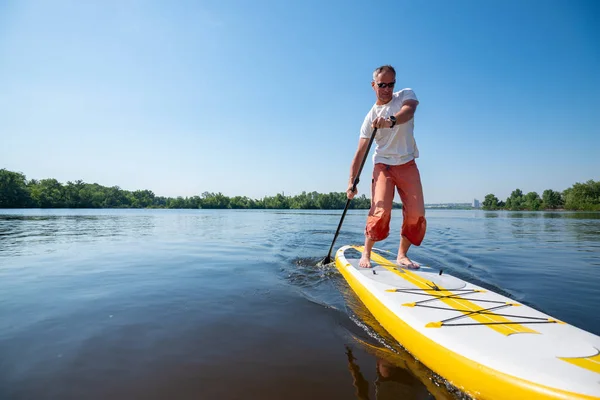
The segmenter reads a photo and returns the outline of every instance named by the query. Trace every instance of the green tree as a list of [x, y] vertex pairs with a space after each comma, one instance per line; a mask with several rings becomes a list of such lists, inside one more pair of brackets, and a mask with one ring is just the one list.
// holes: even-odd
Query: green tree
[[197, 196], [193, 196], [188, 199], [189, 204], [189, 208], [193, 209], [197, 209], [201, 208], [201, 204], [202, 200], [201, 197]]
[[506, 205], [506, 209], [516, 211], [521, 210], [524, 208], [523, 203], [524, 203], [523, 194], [521, 190], [517, 189], [512, 192], [510, 197], [508, 199], [507, 197]]
[[316, 209], [317, 207], [315, 199], [316, 196], [314, 196], [303, 191], [300, 195], [294, 196], [290, 201], [290, 209]]
[[231, 209], [246, 209], [251, 208], [251, 199], [245, 196], [236, 196], [232, 198], [231, 199], [229, 204]]
[[32, 181], [30, 185], [30, 192], [32, 200], [37, 207], [44, 208], [61, 208], [66, 207], [65, 191], [61, 183], [54, 179], [43, 179], [39, 181]]
[[570, 188], [564, 191], [563, 195], [565, 203], [565, 209], [572, 210], [600, 211], [600, 181], [589, 180], [585, 183], [576, 183]]
[[[371, 199], [367, 198], [365, 194], [361, 194], [363, 195], [353, 198], [349, 208], [354, 209], [369, 209], [371, 206]], [[402, 205], [394, 202], [393, 204], [393, 208], [402, 208]], [[342, 196], [346, 196], [345, 192]]]
[[482, 204], [482, 209], [487, 210], [496, 210], [499, 208], [498, 199], [494, 194], [487, 194]]
[[536, 211], [541, 209], [542, 205], [542, 200], [539, 195], [535, 192], [531, 192], [527, 193], [523, 198], [522, 207], [527, 210]]
[[264, 205], [266, 209], [289, 209], [289, 205], [288, 198], [279, 193], [275, 196], [271, 197], [264, 197], [263, 202], [264, 200]]
[[546, 209], [556, 209], [562, 207], [564, 203], [561, 193], [550, 189], [548, 189], [543, 192], [542, 196], [543, 206]]
[[74, 183], [68, 180], [67, 185], [63, 186], [64, 201], [65, 207], [72, 208], [80, 208], [85, 207], [83, 203], [85, 199], [82, 199], [82, 192], [86, 184], [82, 180], [78, 180]]
[[126, 195], [128, 199], [128, 203], [134, 208], [146, 208], [151, 206], [154, 202], [155, 195], [152, 191], [148, 190], [135, 190], [137, 191], [127, 193]]
[[187, 208], [186, 205], [186, 201], [183, 197], [179, 196], [177, 198], [173, 199], [169, 199], [167, 207], [169, 208], [176, 209], [182, 209]]
[[31, 199], [27, 186], [25, 174], [9, 171], [5, 169], [0, 169], [0, 208], [9, 208], [26, 207], [30, 205]]
[[230, 199], [221, 193], [213, 194], [215, 193], [204, 192], [202, 195], [202, 202], [201, 204], [202, 208], [211, 209], [224, 209], [229, 208]]
[[123, 207], [127, 207], [131, 206], [129, 203], [129, 199], [125, 191], [121, 190], [119, 186], [114, 186], [109, 188], [105, 188], [105, 197], [103, 202], [102, 207], [109, 208]]
[[[336, 193], [332, 192], [327, 194], [322, 194], [318, 196], [316, 204], [319, 209], [343, 209], [347, 201], [347, 197], [346, 193], [340, 192]], [[357, 203], [353, 201], [351, 204], [355, 207]]]
[[153, 200], [153, 202], [152, 207], [157, 208], [163, 208], [167, 207], [168, 198], [167, 198], [163, 196], [156, 196]]

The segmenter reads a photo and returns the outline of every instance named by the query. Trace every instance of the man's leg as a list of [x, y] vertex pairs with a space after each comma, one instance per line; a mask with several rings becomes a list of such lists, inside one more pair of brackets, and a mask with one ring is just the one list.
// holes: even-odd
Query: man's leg
[[394, 171], [394, 178], [403, 206], [403, 222], [400, 242], [397, 260], [397, 264], [411, 268], [418, 268], [417, 264], [412, 262], [407, 256], [408, 251], [411, 245], [420, 245], [424, 237], [426, 229], [426, 224], [423, 194], [419, 171], [414, 161], [398, 167]]
[[412, 262], [407, 256], [408, 251], [411, 245], [410, 241], [406, 237], [401, 234], [401, 238], [398, 252], [398, 256], [396, 262], [400, 265], [405, 266], [409, 268], [413, 268], [417, 269], [418, 265]]
[[371, 250], [375, 242], [385, 239], [389, 234], [389, 226], [394, 194], [394, 184], [389, 172], [389, 168], [383, 164], [376, 164], [373, 171], [372, 190], [372, 202], [367, 221], [365, 232], [365, 242], [364, 249], [359, 264], [362, 267], [367, 268], [371, 267], [370, 256]]
[[367, 236], [365, 236], [365, 238], [364, 249], [359, 262], [359, 266], [365, 268], [369, 268], [371, 267], [370, 256], [371, 251], [375, 242], [375, 241], [371, 239]]

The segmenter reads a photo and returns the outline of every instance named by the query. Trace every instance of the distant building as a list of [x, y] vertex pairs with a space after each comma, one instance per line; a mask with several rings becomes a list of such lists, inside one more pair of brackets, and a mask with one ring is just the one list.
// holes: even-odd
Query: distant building
[[472, 205], [473, 208], [480, 208], [480, 204], [479, 200], [475, 199], [474, 198]]

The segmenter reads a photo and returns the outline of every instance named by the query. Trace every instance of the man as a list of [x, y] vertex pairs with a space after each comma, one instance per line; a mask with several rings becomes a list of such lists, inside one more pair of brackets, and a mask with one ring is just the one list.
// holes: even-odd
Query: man
[[403, 205], [403, 220], [400, 243], [396, 262], [402, 267], [415, 269], [420, 267], [406, 256], [411, 245], [419, 246], [424, 238], [426, 227], [424, 203], [420, 175], [415, 160], [419, 155], [413, 133], [414, 125], [414, 114], [419, 103], [414, 92], [410, 89], [403, 89], [397, 92], [392, 92], [396, 81], [396, 74], [393, 66], [387, 65], [378, 68], [374, 71], [371, 85], [376, 95], [376, 102], [364, 119], [361, 129], [358, 147], [351, 164], [349, 185], [346, 196], [351, 199], [357, 194], [357, 190], [352, 191], [353, 182], [366, 152], [373, 129], [378, 128], [375, 139], [376, 145], [373, 158], [374, 167], [371, 191], [372, 199], [365, 230], [365, 245], [359, 264], [363, 268], [371, 268], [370, 254], [375, 242], [385, 239], [389, 234], [389, 227], [394, 196], [394, 189], [397, 188]]

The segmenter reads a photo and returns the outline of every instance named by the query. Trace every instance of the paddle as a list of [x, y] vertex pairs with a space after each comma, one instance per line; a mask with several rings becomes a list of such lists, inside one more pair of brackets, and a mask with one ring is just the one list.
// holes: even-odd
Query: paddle
[[[343, 213], [335, 234], [327, 256], [317, 264], [318, 266], [331, 263], [331, 253], [335, 242], [339, 234], [341, 227], [349, 206], [351, 199], [347, 199]], [[377, 129], [378, 128], [374, 128], [367, 148], [361, 163], [358, 171], [354, 179], [353, 184], [352, 191], [354, 192], [359, 181], [360, 175], [364, 165], [369, 153], [372, 143], [374, 140]]]

